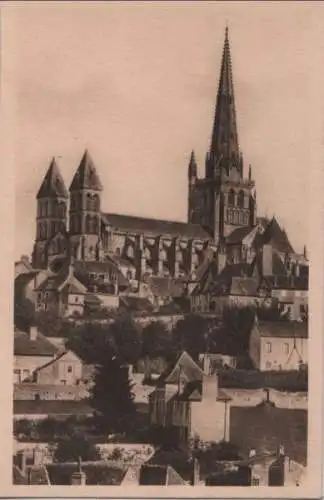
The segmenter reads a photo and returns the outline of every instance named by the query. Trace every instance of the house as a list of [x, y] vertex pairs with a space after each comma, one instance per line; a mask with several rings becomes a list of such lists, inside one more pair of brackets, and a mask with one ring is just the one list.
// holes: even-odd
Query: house
[[[301, 474], [304, 474], [307, 463], [307, 410], [299, 409], [278, 408], [270, 401], [266, 400], [255, 407], [231, 407], [230, 412], [230, 428], [229, 435], [231, 443], [237, 446], [244, 460], [250, 461], [250, 466], [252, 470], [252, 483], [254, 478], [254, 484], [269, 485], [274, 481], [279, 485], [299, 482]], [[272, 470], [277, 478], [271, 479], [271, 473], [270, 466], [281, 469], [281, 472]], [[283, 472], [286, 473], [283, 479]]]
[[[218, 385], [218, 374], [209, 370], [210, 364], [206, 364], [204, 372], [193, 360], [185, 350], [180, 356], [173, 367], [161, 376], [159, 383], [156, 388], [149, 396], [150, 416], [150, 424], [156, 428], [168, 439], [170, 435], [176, 441], [185, 442], [196, 436], [205, 441], [228, 440], [229, 420], [228, 404], [230, 399]], [[211, 413], [218, 416], [214, 419], [210, 418]]]
[[44, 365], [40, 366], [35, 370], [33, 379], [35, 383], [47, 385], [66, 385], [73, 386], [78, 385], [82, 382], [83, 368], [83, 364], [80, 358], [72, 351], [68, 350], [61, 353], [56, 357]]
[[60, 316], [71, 316], [75, 314], [83, 315], [85, 300], [87, 289], [75, 276], [73, 267], [69, 265], [68, 269], [63, 269], [57, 274], [51, 275], [36, 288], [37, 298], [36, 310], [51, 311]]
[[38, 331], [36, 327], [32, 326], [28, 332], [25, 332], [17, 330], [14, 333], [14, 383], [19, 384], [31, 378], [37, 369], [45, 365], [54, 359], [58, 352], [58, 349], [44, 336]]
[[304, 322], [296, 322], [280, 321], [278, 322], [256, 322], [251, 332], [249, 349], [250, 357], [256, 369], [262, 370], [297, 370], [303, 365], [308, 364], [308, 325]]

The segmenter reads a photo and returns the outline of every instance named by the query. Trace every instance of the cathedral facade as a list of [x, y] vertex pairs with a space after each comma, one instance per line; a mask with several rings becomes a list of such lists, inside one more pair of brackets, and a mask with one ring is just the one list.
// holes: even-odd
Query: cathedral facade
[[[258, 219], [255, 186], [250, 165], [246, 171], [242, 153], [239, 148], [232, 69], [228, 29], [226, 31], [210, 148], [206, 155], [204, 178], [197, 177], [198, 168], [194, 152], [191, 153], [188, 168], [188, 222], [167, 221], [103, 212], [102, 207], [102, 186], [97, 169], [88, 151], [85, 151], [68, 191], [54, 157], [37, 194], [36, 236], [32, 259], [33, 268], [46, 269], [55, 274], [59, 272], [64, 262], [74, 263], [113, 262], [135, 288], [155, 277], [161, 280], [195, 282], [200, 271], [209, 262], [213, 261], [219, 272], [228, 263], [248, 262], [253, 260], [256, 251], [254, 243], [260, 232], [264, 230]], [[290, 245], [288, 253], [295, 254]]]

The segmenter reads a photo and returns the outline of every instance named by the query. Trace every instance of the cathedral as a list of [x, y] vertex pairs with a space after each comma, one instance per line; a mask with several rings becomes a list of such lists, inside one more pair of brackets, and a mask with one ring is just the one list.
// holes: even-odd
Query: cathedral
[[[99, 173], [89, 152], [85, 151], [68, 190], [54, 157], [37, 194], [36, 235], [32, 257], [33, 269], [46, 270], [52, 275], [58, 275], [66, 263], [73, 267], [95, 268], [104, 275], [108, 268], [128, 282], [133, 293], [139, 293], [145, 284], [160, 289], [162, 294], [172, 296], [174, 289], [182, 290], [185, 282], [187, 292], [194, 289], [210, 265], [215, 269], [216, 276], [221, 274], [225, 267], [240, 264], [251, 264], [262, 246], [271, 241], [284, 269], [290, 271], [292, 261], [295, 266], [306, 261], [306, 256], [295, 253], [284, 230], [280, 228], [275, 219], [268, 221], [264, 218], [258, 218], [256, 194], [251, 167], [245, 168], [243, 155], [239, 147], [229, 36], [226, 28], [210, 147], [206, 155], [204, 178], [198, 178], [198, 168], [194, 150], [188, 158], [188, 213], [187, 222], [178, 222], [111, 213], [105, 213], [102, 209], [102, 186]], [[268, 240], [260, 244], [262, 234], [267, 235]]]

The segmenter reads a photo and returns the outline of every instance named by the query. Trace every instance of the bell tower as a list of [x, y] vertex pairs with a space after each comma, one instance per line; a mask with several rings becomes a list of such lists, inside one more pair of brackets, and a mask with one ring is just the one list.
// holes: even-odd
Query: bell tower
[[48, 262], [47, 250], [49, 242], [60, 232], [65, 233], [67, 224], [67, 215], [68, 193], [65, 184], [58, 167], [55, 158], [53, 158], [48, 169], [37, 195], [36, 237], [32, 257], [32, 263], [34, 268], [44, 269], [47, 268]]
[[100, 247], [100, 217], [101, 201], [100, 197], [102, 189], [102, 185], [99, 178], [93, 161], [87, 149], [82, 158], [79, 166], [73, 178], [70, 188], [70, 241], [72, 257], [78, 260], [98, 260], [98, 255]]
[[254, 183], [252, 179], [250, 167], [248, 177], [244, 178], [244, 165], [242, 153], [239, 148], [232, 67], [228, 27], [226, 27], [219, 82], [213, 124], [210, 148], [206, 156], [205, 165], [205, 178], [199, 179], [195, 176], [190, 176], [189, 185], [189, 205], [188, 216], [190, 222], [198, 223], [205, 227], [212, 236], [216, 244], [225, 239], [237, 228], [254, 225], [256, 200], [254, 192]]

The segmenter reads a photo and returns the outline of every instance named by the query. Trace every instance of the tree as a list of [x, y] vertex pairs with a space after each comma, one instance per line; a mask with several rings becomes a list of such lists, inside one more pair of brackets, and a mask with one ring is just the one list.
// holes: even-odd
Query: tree
[[258, 319], [262, 321], [289, 321], [289, 311], [283, 312], [277, 299], [271, 299], [269, 304], [264, 303], [264, 304], [258, 306], [256, 312]]
[[75, 328], [73, 332], [68, 339], [66, 343], [66, 347], [74, 352], [87, 364], [100, 364], [108, 356], [110, 356], [114, 348], [114, 339], [111, 330], [110, 325], [95, 324], [95, 323], [88, 322], [83, 325]]
[[61, 439], [58, 444], [54, 453], [54, 461], [59, 462], [78, 461], [79, 458], [84, 461], [95, 461], [101, 459], [101, 454], [97, 447], [92, 444], [82, 433], [76, 433], [71, 436], [65, 439]]
[[141, 343], [140, 330], [130, 315], [122, 312], [110, 326], [110, 330], [112, 335], [113, 340], [119, 355], [126, 363], [134, 364], [140, 358], [141, 352]]
[[245, 353], [249, 350], [249, 342], [250, 336], [255, 320], [255, 308], [250, 306], [229, 306], [224, 308], [222, 321], [223, 321], [225, 341], [227, 345], [227, 349], [234, 355], [239, 355]]
[[14, 421], [13, 431], [15, 436], [19, 439], [19, 438], [23, 437], [24, 438], [30, 438], [32, 435], [34, 431], [34, 426], [33, 422], [32, 422], [27, 419], [22, 419], [20, 420]]
[[173, 331], [174, 341], [178, 351], [186, 350], [196, 361], [198, 358], [199, 354], [205, 352], [208, 343], [209, 329], [207, 320], [202, 316], [195, 314], [189, 314], [177, 322]]
[[142, 354], [151, 358], [152, 359], [156, 357], [165, 355], [172, 347], [172, 339], [171, 335], [166, 326], [162, 321], [152, 321], [144, 327], [142, 333]]
[[34, 324], [35, 320], [35, 307], [31, 300], [26, 298], [22, 298], [19, 300], [15, 298], [14, 307], [14, 323], [16, 327], [24, 331], [28, 330]]
[[120, 360], [111, 352], [110, 356], [107, 356], [97, 368], [91, 395], [90, 402], [97, 413], [97, 420], [100, 427], [107, 432], [123, 432], [132, 428], [136, 411], [134, 400], [134, 395], [132, 392], [132, 384], [129, 378], [129, 373], [128, 366], [122, 364]]

